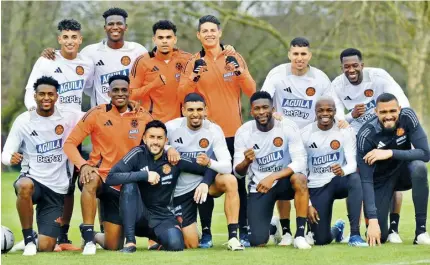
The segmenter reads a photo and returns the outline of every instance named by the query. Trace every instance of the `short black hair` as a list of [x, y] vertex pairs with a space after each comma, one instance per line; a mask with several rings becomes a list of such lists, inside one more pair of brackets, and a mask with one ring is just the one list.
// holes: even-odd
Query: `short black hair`
[[166, 136], [167, 134], [167, 129], [165, 125], [162, 121], [158, 120], [153, 120], [149, 122], [148, 122], [145, 127], [145, 133], [151, 128], [162, 128], [165, 132]]
[[273, 105], [273, 100], [271, 96], [268, 92], [264, 91], [256, 91], [250, 98], [250, 104], [252, 105], [253, 102], [259, 99], [268, 99]]
[[206, 106], [206, 103], [204, 99], [200, 94], [196, 93], [190, 93], [186, 95], [184, 99], [184, 104], [188, 102], [203, 102]]
[[61, 20], [58, 24], [58, 27], [57, 27], [59, 31], [64, 31], [62, 30], [70, 31], [68, 30], [75, 31], [80, 31], [81, 29], [81, 24], [77, 21], [73, 19], [63, 19], [65, 20]]
[[340, 59], [341, 63], [343, 59], [345, 57], [353, 56], [357, 56], [361, 62], [362, 60], [362, 53], [358, 49], [352, 48], [348, 48], [344, 50], [343, 50], [340, 55]]
[[110, 85], [113, 81], [118, 80], [123, 80], [127, 82], [129, 84], [130, 84], [130, 80], [128, 76], [126, 75], [113, 75], [115, 76], [111, 76], [108, 80], [108, 84]]
[[293, 39], [290, 43], [290, 48], [293, 47], [306, 47], [310, 48], [310, 44], [308, 40], [306, 38], [302, 37], [297, 37]]
[[390, 93], [384, 93], [380, 95], [379, 95], [376, 101], [377, 105], [380, 102], [386, 103], [387, 102], [391, 102], [389, 101], [396, 100], [398, 102], [397, 98], [392, 94]]
[[122, 16], [124, 19], [125, 21], [128, 16], [128, 14], [124, 9], [118, 8], [114, 7], [116, 8], [111, 8], [105, 11], [102, 16], [106, 20], [108, 16], [117, 15]]
[[153, 34], [155, 35], [157, 30], [172, 30], [176, 36], [177, 29], [176, 25], [172, 22], [168, 20], [160, 20], [154, 24], [152, 30], [153, 28]]
[[201, 28], [201, 25], [208, 22], [216, 24], [218, 29], [220, 29], [221, 22], [215, 16], [211, 15], [208, 15], [204, 16], [199, 19], [198, 30], [199, 32]]
[[55, 87], [57, 92], [60, 88], [60, 85], [57, 80], [50, 76], [43, 76], [36, 80], [36, 81], [33, 86], [35, 91], [36, 91], [39, 85], [50, 85]]

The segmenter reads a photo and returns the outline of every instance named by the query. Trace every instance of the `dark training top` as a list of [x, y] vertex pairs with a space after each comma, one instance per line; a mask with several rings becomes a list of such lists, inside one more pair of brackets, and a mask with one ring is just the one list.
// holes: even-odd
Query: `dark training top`
[[[141, 198], [146, 208], [149, 212], [149, 216], [144, 216], [148, 219], [150, 228], [155, 227], [164, 220], [168, 218], [174, 218], [172, 200], [175, 187], [179, 176], [182, 171], [200, 175], [204, 175], [202, 182], [211, 185], [217, 173], [206, 167], [198, 165], [195, 159], [182, 156], [179, 162], [176, 166], [169, 164], [166, 151], [160, 158], [155, 161], [152, 153], [143, 145], [134, 148], [117, 163], [110, 171], [106, 180], [106, 184], [110, 186], [131, 183], [137, 183], [140, 191]], [[148, 171], [156, 171], [160, 176], [160, 181], [155, 186], [148, 183]]]
[[[383, 183], [388, 179], [396, 174], [405, 163], [416, 160], [420, 160], [425, 162], [429, 161], [430, 155], [429, 147], [427, 137], [414, 111], [409, 108], [403, 108], [399, 115], [396, 130], [392, 131], [383, 130], [383, 127], [376, 116], [365, 123], [357, 134], [357, 163], [362, 182], [365, 214], [367, 218], [372, 219], [377, 218], [377, 210], [375, 204], [374, 184]], [[378, 161], [371, 165], [366, 164], [363, 158], [367, 153], [374, 149], [393, 150], [393, 155], [390, 159]]]

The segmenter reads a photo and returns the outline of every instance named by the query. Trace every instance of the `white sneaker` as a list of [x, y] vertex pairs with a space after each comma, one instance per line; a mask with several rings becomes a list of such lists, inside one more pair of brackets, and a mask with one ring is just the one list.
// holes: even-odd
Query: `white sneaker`
[[228, 249], [234, 251], [244, 250], [245, 248], [239, 241], [236, 237], [231, 238], [228, 242], [227, 241]]
[[10, 251], [10, 252], [23, 251], [24, 251], [25, 247], [25, 243], [23, 239], [22, 241], [19, 242], [14, 245]]
[[293, 238], [291, 234], [289, 233], [285, 233], [282, 237], [282, 238], [278, 245], [281, 246], [288, 246], [292, 244], [293, 242]]
[[96, 249], [97, 249], [95, 244], [93, 242], [90, 242], [86, 243], [86, 244], [82, 253], [84, 255], [95, 255], [96, 253]]
[[402, 239], [401, 239], [399, 234], [393, 231], [393, 232], [388, 235], [387, 242], [398, 244], [399, 244], [403, 243]]
[[36, 255], [37, 251], [37, 249], [36, 245], [32, 242], [31, 242], [26, 245], [25, 246], [23, 254], [25, 256], [32, 256]]
[[348, 244], [349, 242], [350, 236], [348, 235], [349, 236], [344, 236], [341, 241], [340, 243], [344, 244]]
[[414, 244], [425, 245], [430, 245], [430, 237], [428, 233], [426, 231], [425, 233], [421, 233], [421, 234], [417, 236], [417, 238], [414, 242]]
[[281, 226], [279, 217], [275, 216], [273, 216], [271, 220], [271, 225], [276, 226], [277, 229], [275, 234], [269, 236], [269, 243], [270, 241], [272, 242], [276, 245], [277, 245], [281, 242], [282, 238], [282, 226]]
[[305, 235], [306, 242], [310, 245], [312, 245], [310, 246], [314, 245], [313, 233], [310, 231]]
[[308, 243], [304, 237], [298, 237], [294, 238], [294, 247], [300, 249], [311, 249], [312, 247]]

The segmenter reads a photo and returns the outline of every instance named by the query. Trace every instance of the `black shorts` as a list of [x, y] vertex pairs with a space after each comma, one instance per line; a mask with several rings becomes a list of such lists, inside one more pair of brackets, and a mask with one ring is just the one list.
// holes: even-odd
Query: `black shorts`
[[63, 214], [64, 202], [64, 194], [59, 194], [25, 174], [21, 174], [18, 178], [13, 184], [17, 195], [17, 191], [15, 185], [20, 178], [26, 177], [31, 179], [34, 185], [34, 191], [32, 197], [33, 204], [36, 204], [36, 220], [39, 234], [51, 237], [56, 239], [60, 234], [60, 230], [62, 221], [61, 220]]
[[[174, 206], [175, 210], [175, 215], [178, 221], [181, 225], [181, 227], [186, 227], [196, 222], [197, 222], [197, 208], [198, 206], [194, 199], [195, 190], [192, 190], [192, 191], [174, 198], [173, 201]], [[209, 193], [207, 197], [210, 197]]]
[[[101, 220], [115, 224], [122, 225], [122, 219], [120, 215], [119, 209], [119, 205], [120, 191], [114, 189], [106, 184], [102, 181], [101, 188], [97, 192], [97, 197], [100, 201]], [[83, 187], [81, 182], [78, 182], [78, 186], [81, 191]]]
[[290, 200], [294, 199], [294, 190], [290, 182], [290, 178], [283, 178], [266, 194], [260, 193], [248, 193], [247, 210], [249, 229], [249, 238], [251, 245], [255, 246], [263, 244], [267, 242], [269, 236], [270, 222], [273, 215], [274, 206], [277, 200]]
[[[73, 195], [75, 190], [76, 184], [76, 180], [78, 179], [79, 175], [79, 169], [75, 166], [74, 165], [72, 170], [69, 170], [71, 169], [67, 168], [67, 172], [69, 179], [69, 186], [68, 190], [67, 195]], [[77, 148], [82, 155], [82, 144], [80, 144]], [[68, 171], [73, 171], [71, 172]]]

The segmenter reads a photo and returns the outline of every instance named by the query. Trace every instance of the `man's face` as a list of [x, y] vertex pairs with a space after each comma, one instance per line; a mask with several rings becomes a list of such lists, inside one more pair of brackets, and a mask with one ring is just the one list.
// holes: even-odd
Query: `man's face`
[[205, 22], [207, 23], [203, 23], [200, 27], [200, 31], [197, 32], [197, 37], [201, 42], [204, 47], [209, 48], [219, 46], [220, 43], [220, 39], [222, 35], [222, 30], [217, 28], [219, 27], [215, 24], [210, 22]]
[[173, 31], [174, 30], [166, 30], [158, 29], [152, 39], [157, 48], [158, 51], [164, 54], [168, 54], [173, 51], [174, 48], [177, 42], [177, 39]]
[[342, 64], [341, 68], [343, 72], [351, 84], [357, 84], [361, 81], [362, 77], [362, 72], [364, 65], [356, 55], [352, 56], [344, 57], [342, 59]]
[[253, 101], [253, 102], [251, 106], [251, 114], [258, 124], [265, 126], [271, 121], [274, 110], [273, 106], [270, 101], [269, 99], [260, 99]]
[[401, 108], [399, 105], [397, 100], [391, 100], [393, 101], [385, 102], [381, 102], [377, 103], [377, 105], [375, 109], [376, 114], [378, 117], [379, 121], [384, 128], [384, 129], [389, 130], [391, 131], [396, 129], [396, 127], [398, 120]]
[[167, 142], [167, 138], [165, 132], [163, 128], [159, 128], [153, 127], [147, 130], [146, 129], [143, 139], [146, 146], [149, 151], [155, 156], [160, 154], [163, 150], [166, 142]]
[[308, 64], [312, 56], [312, 54], [308, 47], [293, 47], [295, 46], [291, 47], [288, 53], [288, 58], [289, 58], [291, 62], [292, 68], [299, 70], [302, 70], [308, 67]]
[[114, 42], [122, 41], [124, 36], [125, 31], [127, 31], [127, 26], [123, 17], [119, 15], [113, 15], [108, 17], [107, 16], [104, 27], [105, 31], [107, 34], [108, 39]]
[[82, 42], [82, 37], [80, 33], [80, 31], [64, 30], [63, 30], [58, 37], [58, 42], [61, 46], [61, 50], [69, 54], [73, 53], [77, 53]]
[[54, 106], [58, 98], [58, 94], [55, 87], [50, 85], [44, 84], [37, 86], [36, 92], [34, 96], [37, 107], [37, 109], [47, 112], [48, 112], [54, 109]]
[[329, 100], [320, 100], [316, 105], [315, 110], [318, 124], [323, 126], [327, 126], [334, 123], [334, 117], [336, 113], [336, 110], [334, 102]]
[[122, 80], [114, 80], [110, 85], [110, 90], [108, 94], [111, 98], [112, 104], [118, 108], [121, 108], [127, 105], [129, 101], [129, 85], [126, 81]]
[[187, 119], [187, 123], [189, 127], [197, 129], [201, 127], [203, 122], [203, 120], [206, 116], [206, 107], [204, 103], [202, 102], [186, 102], [182, 109], [183, 114]]

